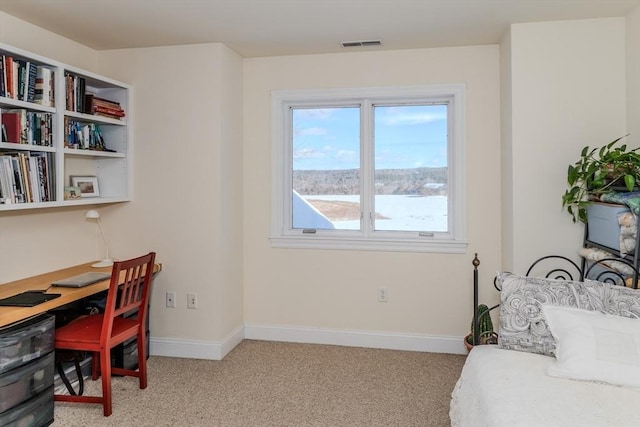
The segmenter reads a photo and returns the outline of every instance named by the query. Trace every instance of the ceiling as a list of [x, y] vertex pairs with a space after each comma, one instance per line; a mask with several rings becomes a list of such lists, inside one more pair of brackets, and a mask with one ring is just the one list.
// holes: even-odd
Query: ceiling
[[[443, 47], [498, 43], [510, 23], [514, 23], [624, 16], [640, 4], [640, 0], [0, 0], [1, 11], [97, 50], [218, 42], [223, 43], [244, 57], [326, 53], [362, 50]], [[382, 40], [382, 47], [342, 48], [340, 41]]]

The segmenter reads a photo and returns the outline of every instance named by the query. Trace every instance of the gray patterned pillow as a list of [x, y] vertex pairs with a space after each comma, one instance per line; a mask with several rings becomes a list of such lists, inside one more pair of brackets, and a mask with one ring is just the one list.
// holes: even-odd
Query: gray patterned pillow
[[589, 280], [583, 282], [522, 276], [506, 272], [502, 272], [497, 274], [497, 283], [501, 291], [499, 347], [503, 348], [553, 356], [555, 355], [555, 343], [541, 311], [541, 304], [547, 304], [580, 308], [588, 310], [594, 310], [615, 315], [640, 319], [640, 291], [607, 283]]

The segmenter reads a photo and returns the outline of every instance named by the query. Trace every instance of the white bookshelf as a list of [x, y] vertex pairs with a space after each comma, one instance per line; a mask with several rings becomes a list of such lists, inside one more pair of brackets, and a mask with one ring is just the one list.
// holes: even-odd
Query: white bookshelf
[[[51, 146], [11, 142], [0, 142], [0, 156], [18, 155], [23, 152], [24, 156], [49, 156], [54, 168], [52, 175], [53, 183], [49, 201], [33, 201], [21, 202], [21, 197], [10, 201], [6, 196], [6, 189], [0, 197], [0, 211], [60, 207], [78, 205], [124, 202], [132, 200], [131, 159], [132, 140], [130, 135], [131, 111], [131, 89], [129, 85], [22, 50], [0, 43], [0, 54], [53, 70], [54, 80], [53, 90], [55, 97], [53, 105], [47, 106], [0, 94], [0, 115], [22, 110], [34, 113], [51, 113], [52, 131], [52, 141]], [[75, 107], [68, 108], [67, 97], [67, 73], [84, 82], [84, 91], [97, 97], [117, 103], [125, 113], [124, 117], [111, 117], [78, 111], [74, 111]], [[81, 197], [77, 199], [65, 199], [65, 187], [71, 186], [71, 176], [97, 177], [99, 197]], [[80, 131], [97, 128], [103, 137], [105, 151], [102, 147], [87, 143], [70, 145], [70, 142], [78, 142], [67, 137], [68, 132], [64, 125], [69, 123], [74, 124]]]

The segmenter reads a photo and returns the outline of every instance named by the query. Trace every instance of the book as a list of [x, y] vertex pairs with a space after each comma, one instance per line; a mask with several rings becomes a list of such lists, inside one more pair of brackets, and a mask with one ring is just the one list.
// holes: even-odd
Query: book
[[19, 62], [14, 59], [12, 59], [13, 72], [12, 73], [12, 82], [11, 97], [14, 99], [18, 99], [19, 77], [20, 66]]
[[34, 95], [34, 102], [44, 106], [53, 106], [54, 102], [54, 75], [53, 70], [43, 66], [37, 66], [36, 69], [35, 88]]
[[14, 69], [13, 64], [13, 58], [8, 55], [4, 55], [3, 59], [4, 59], [5, 86], [5, 96], [9, 98], [13, 98], [13, 92], [12, 94], [13, 86], [13, 73]]
[[27, 63], [28, 72], [27, 83], [26, 82], [27, 87], [25, 101], [33, 103], [35, 100], [35, 90], [36, 82], [37, 68], [36, 64], [32, 62]]
[[110, 115], [116, 117], [122, 117], [126, 116], [124, 111], [120, 109], [116, 109], [99, 106], [94, 106], [93, 109], [94, 113], [101, 113], [106, 115]]
[[120, 107], [120, 103], [116, 101], [110, 100], [104, 98], [98, 97], [94, 95], [93, 98], [93, 99], [97, 104], [101, 104], [110, 105], [116, 107]]
[[20, 113], [7, 111], [2, 113], [2, 125], [4, 126], [3, 139], [4, 141], [4, 133], [6, 133], [6, 142], [16, 143], [20, 143], [21, 139], [21, 131], [22, 127], [21, 120], [22, 114]]
[[13, 60], [17, 65], [17, 74], [16, 94], [13, 98], [23, 101], [25, 100], [26, 85], [25, 83], [27, 78], [26, 73], [26, 61], [15, 59]]
[[2, 97], [6, 96], [5, 90], [6, 82], [6, 76], [4, 70], [4, 61], [5, 63], [4, 56], [6, 55], [0, 55], [0, 97]]

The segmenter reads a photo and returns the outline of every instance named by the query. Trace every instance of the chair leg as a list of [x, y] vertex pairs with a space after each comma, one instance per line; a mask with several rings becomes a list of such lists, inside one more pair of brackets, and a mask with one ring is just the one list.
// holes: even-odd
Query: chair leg
[[146, 334], [144, 328], [141, 328], [141, 330], [138, 334], [137, 340], [138, 360], [138, 369], [140, 389], [147, 389], [147, 376], [146, 361], [147, 363]]
[[100, 352], [100, 364], [102, 380], [102, 392], [103, 404], [104, 416], [110, 416], [112, 412], [112, 398], [111, 375], [111, 367], [110, 352], [108, 348]]
[[99, 377], [100, 373], [100, 360], [99, 353], [93, 351], [92, 356], [92, 380], [95, 381]]

